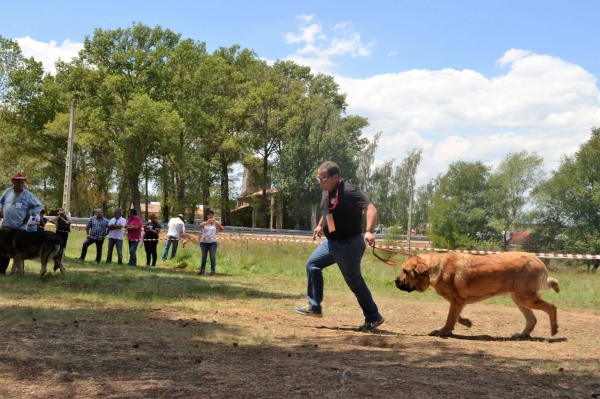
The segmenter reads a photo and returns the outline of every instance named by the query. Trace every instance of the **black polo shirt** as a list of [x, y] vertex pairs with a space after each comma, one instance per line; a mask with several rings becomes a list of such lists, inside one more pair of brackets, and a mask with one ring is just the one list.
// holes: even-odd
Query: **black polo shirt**
[[[323, 231], [327, 239], [335, 241], [353, 238], [362, 233], [362, 216], [363, 210], [371, 203], [359, 189], [348, 183], [343, 181], [335, 188], [329, 192], [329, 205], [327, 202], [327, 191], [323, 191], [321, 205], [323, 220]], [[327, 221], [327, 215], [330, 212], [333, 216], [335, 227], [335, 232], [329, 232]], [[328, 207], [332, 206], [339, 189], [338, 202], [334, 209], [329, 212]]]

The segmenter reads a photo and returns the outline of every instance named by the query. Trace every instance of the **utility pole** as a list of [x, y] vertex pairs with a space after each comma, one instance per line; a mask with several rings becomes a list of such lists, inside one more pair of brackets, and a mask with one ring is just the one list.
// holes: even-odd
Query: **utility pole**
[[[412, 224], [411, 226], [412, 220], [412, 215], [413, 195], [413, 190], [411, 186], [410, 201], [409, 200], [408, 220], [407, 241], [407, 247], [409, 247], [410, 248], [411, 244], [411, 236]], [[410, 252], [410, 249], [408, 249], [407, 248], [407, 252]]]
[[63, 201], [62, 206], [66, 214], [70, 216], [70, 208], [71, 186], [72, 173], [73, 153], [73, 146], [75, 126], [76, 100], [73, 100], [71, 110], [68, 143], [67, 153], [66, 160], [65, 175], [63, 195]]

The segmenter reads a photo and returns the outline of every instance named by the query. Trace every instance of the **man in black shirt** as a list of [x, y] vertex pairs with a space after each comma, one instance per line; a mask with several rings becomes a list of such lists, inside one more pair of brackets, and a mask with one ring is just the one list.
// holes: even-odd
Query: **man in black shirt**
[[[314, 317], [322, 317], [321, 303], [323, 298], [324, 283], [322, 273], [324, 268], [337, 263], [347, 284], [355, 295], [363, 311], [365, 322], [358, 330], [363, 331], [372, 331], [384, 322], [373, 299], [370, 291], [362, 277], [360, 263], [366, 247], [365, 242], [371, 246], [375, 243], [374, 229], [377, 221], [377, 210], [369, 201], [360, 190], [341, 179], [339, 166], [333, 162], [328, 161], [319, 166], [317, 178], [323, 190], [321, 205], [322, 216], [313, 234], [313, 238], [319, 237], [323, 232], [327, 239], [319, 245], [310, 257], [307, 263], [308, 288], [307, 293], [309, 304], [307, 308], [296, 306], [295, 310], [301, 314]], [[366, 212], [367, 226], [366, 234], [362, 234], [362, 212]]]

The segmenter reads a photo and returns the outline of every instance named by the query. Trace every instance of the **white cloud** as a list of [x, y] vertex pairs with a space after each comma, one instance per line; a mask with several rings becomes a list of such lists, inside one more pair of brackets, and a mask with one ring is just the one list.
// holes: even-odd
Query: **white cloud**
[[514, 49], [514, 48], [507, 51], [501, 58], [496, 61], [497, 65], [504, 66], [512, 63], [528, 56], [533, 53], [530, 51], [519, 49]]
[[575, 152], [581, 144], [590, 138], [590, 127], [600, 126], [600, 92], [596, 84], [597, 78], [579, 66], [558, 58], [511, 48], [498, 60], [497, 64], [508, 68], [502, 75], [489, 78], [474, 70], [413, 70], [372, 76], [364, 79], [357, 79], [335, 76], [343, 92], [347, 93], [348, 113], [367, 117], [371, 125], [368, 134], [384, 130], [376, 157], [381, 161], [404, 158], [408, 149], [424, 148], [422, 167], [426, 174], [419, 173], [420, 182], [446, 171], [448, 164], [460, 160], [479, 161], [495, 166], [509, 152], [522, 150], [535, 151], [545, 158], [547, 171], [557, 168], [561, 155]]
[[388, 57], [391, 57], [397, 55], [397, 52], [395, 51], [391, 52], [389, 52], [388, 55]]
[[322, 72], [331, 73], [337, 65], [335, 59], [343, 56], [358, 57], [364, 57], [370, 55], [375, 44], [374, 40], [364, 44], [359, 33], [355, 32], [352, 24], [348, 22], [338, 23], [330, 29], [331, 33], [327, 35], [323, 30], [323, 26], [317, 23], [311, 23], [314, 19], [314, 15], [301, 15], [297, 17], [300, 21], [298, 34], [289, 32], [284, 35], [286, 43], [291, 44], [304, 43], [303, 47], [298, 48], [295, 53], [285, 58], [300, 64], [309, 66], [316, 72]]
[[23, 54], [27, 57], [34, 57], [35, 60], [42, 62], [44, 69], [53, 74], [55, 73], [55, 62], [60, 59], [64, 61], [70, 61], [73, 57], [77, 56], [79, 51], [83, 48], [83, 44], [71, 41], [70, 39], [65, 39], [62, 44], [57, 46], [57, 42], [52, 40], [49, 43], [38, 41], [28, 36], [15, 39], [21, 48]]

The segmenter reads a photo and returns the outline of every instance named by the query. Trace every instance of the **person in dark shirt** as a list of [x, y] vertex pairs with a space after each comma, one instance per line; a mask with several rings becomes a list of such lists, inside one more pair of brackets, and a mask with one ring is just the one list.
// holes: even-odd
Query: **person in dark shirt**
[[48, 222], [48, 218], [45, 217], [45, 211], [46, 210], [42, 209], [39, 214], [40, 220], [39, 224], [37, 227], [37, 231], [45, 231], [45, 227]]
[[144, 228], [144, 247], [146, 254], [146, 260], [147, 258], [146, 267], [155, 267], [157, 259], [157, 247], [159, 236], [161, 226], [157, 219], [156, 213], [149, 214], [150, 220]]
[[64, 209], [60, 209], [57, 216], [49, 222], [56, 225], [56, 234], [62, 238], [63, 242], [63, 247], [66, 247], [69, 236], [71, 230], [71, 226], [72, 222], [70, 218], [66, 213]]
[[[366, 247], [365, 242], [370, 246], [375, 245], [375, 237], [374, 233], [377, 220], [377, 210], [359, 189], [340, 179], [340, 167], [333, 162], [328, 161], [319, 166], [317, 179], [323, 191], [321, 206], [322, 216], [313, 233], [313, 239], [324, 233], [327, 239], [321, 243], [309, 258], [306, 265], [308, 280], [307, 296], [309, 304], [306, 308], [295, 306], [295, 311], [303, 315], [315, 317], [322, 317], [321, 303], [323, 298], [324, 284], [322, 270], [336, 262], [347, 284], [356, 297], [365, 317], [365, 323], [359, 327], [359, 331], [371, 332], [385, 321], [382, 317], [362, 276], [360, 264]], [[366, 234], [362, 234], [362, 212], [366, 212]]]

